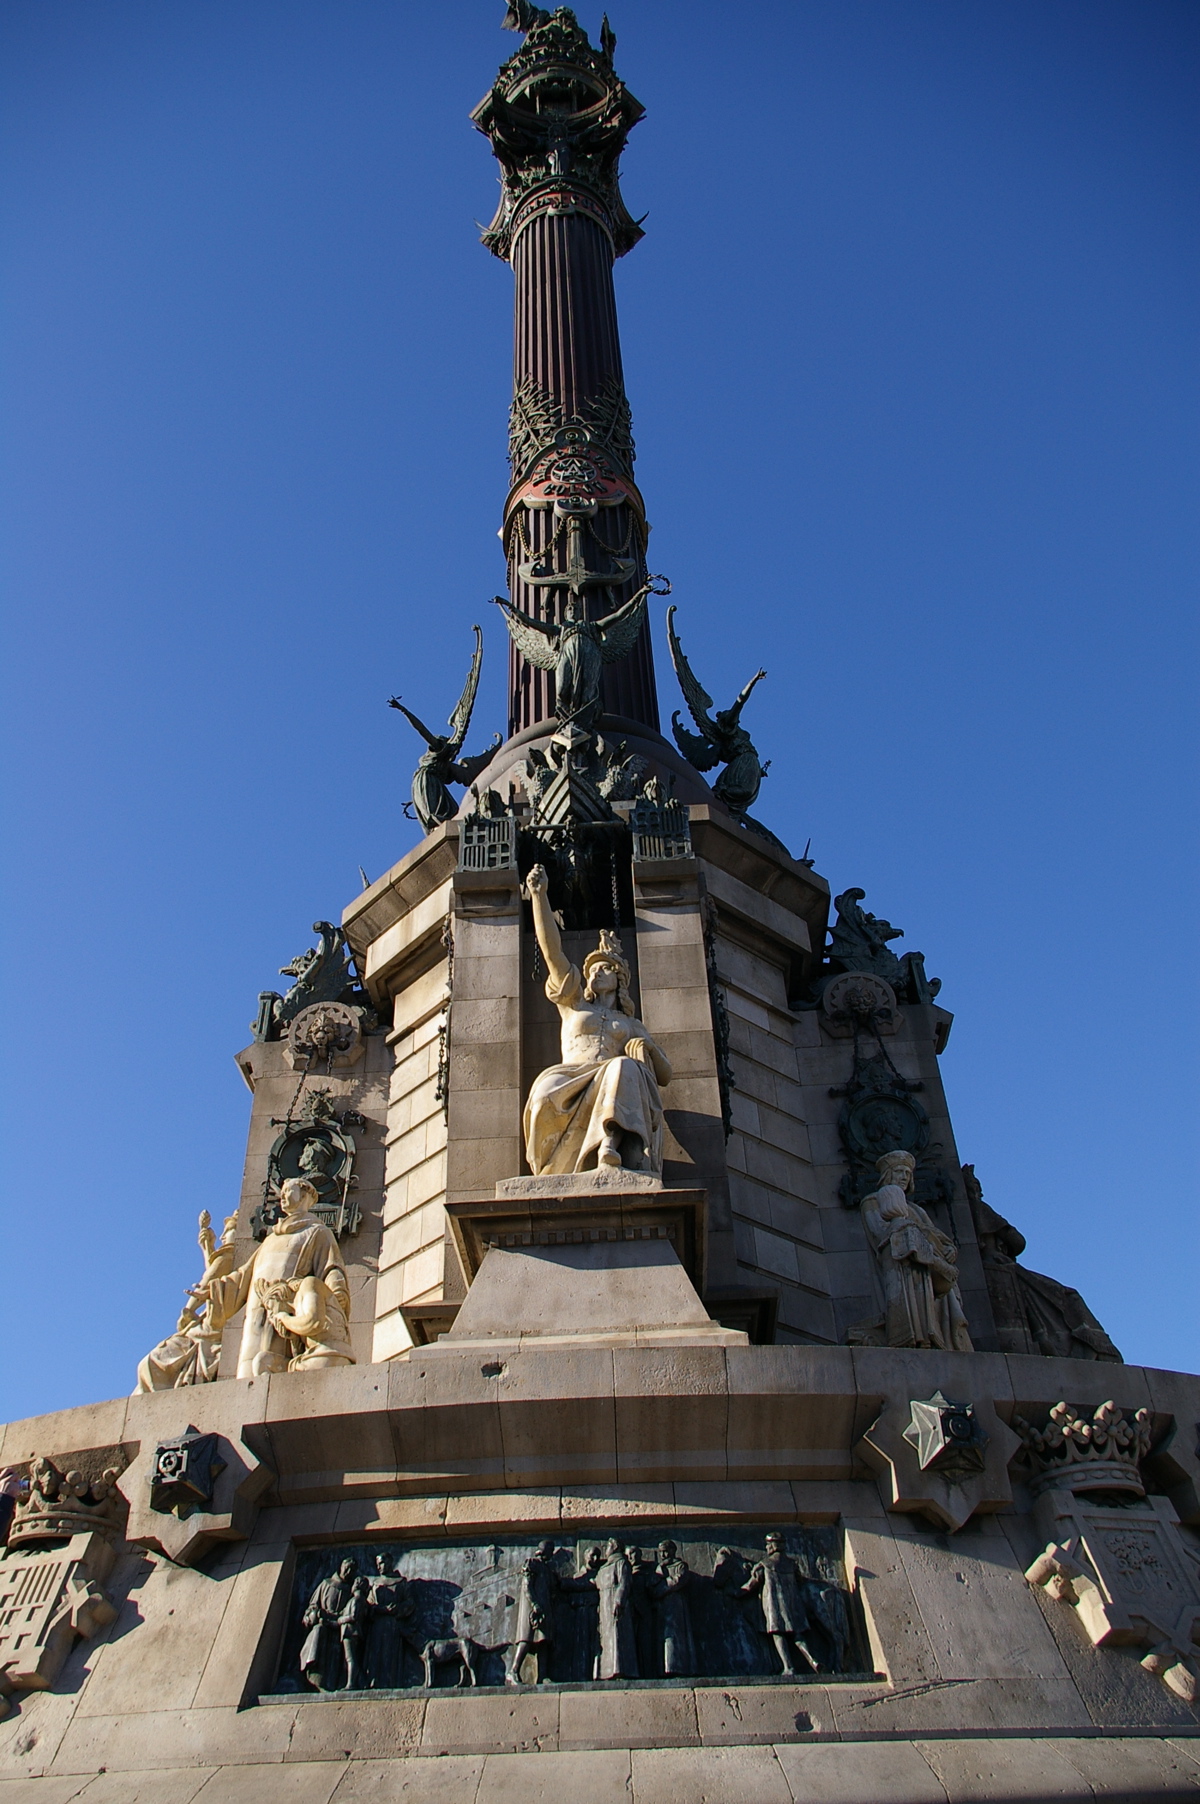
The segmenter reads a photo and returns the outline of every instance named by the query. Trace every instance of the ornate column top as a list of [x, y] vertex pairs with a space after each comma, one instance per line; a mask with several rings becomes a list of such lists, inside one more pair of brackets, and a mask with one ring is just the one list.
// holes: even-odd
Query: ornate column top
[[616, 41], [605, 17], [601, 32], [601, 49], [595, 50], [570, 9], [563, 6], [551, 13], [521, 0], [511, 0], [504, 26], [527, 33], [522, 47], [501, 67], [494, 86], [470, 115], [477, 128], [488, 136], [502, 170], [500, 207], [481, 241], [499, 257], [511, 261], [513, 244], [525, 225], [542, 213], [585, 213], [603, 227], [617, 257], [626, 253], [644, 235], [625, 207], [619, 189], [618, 164], [629, 131], [643, 117], [644, 109], [616, 75], [611, 60]]

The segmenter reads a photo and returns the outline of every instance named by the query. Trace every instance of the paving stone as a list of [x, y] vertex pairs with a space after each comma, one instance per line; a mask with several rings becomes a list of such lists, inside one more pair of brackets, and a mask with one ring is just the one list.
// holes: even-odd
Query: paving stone
[[745, 1746], [660, 1750], [635, 1750], [632, 1755], [633, 1804], [793, 1804], [792, 1795], [773, 1748]]
[[[91, 1804], [190, 1804], [213, 1775], [213, 1769], [201, 1768], [161, 1769], [139, 1772], [111, 1772], [99, 1775], [90, 1781], [85, 1792], [81, 1794]], [[51, 1794], [38, 1792], [37, 1797], [50, 1799]], [[55, 1780], [45, 1780], [42, 1785], [55, 1784]]]
[[0, 1780], [0, 1804], [69, 1804], [70, 1800], [82, 1797], [86, 1789], [93, 1781], [91, 1776], [63, 1778], [25, 1778]]
[[[625, 1751], [605, 1750], [597, 1751], [527, 1755], [490, 1755], [486, 1760], [474, 1804], [564, 1804], [567, 1799], [578, 1804], [629, 1804], [630, 1755]], [[420, 1792], [413, 1795], [425, 1803]]]
[[1088, 1781], [1048, 1739], [1015, 1737], [983, 1740], [922, 1740], [920, 1749], [944, 1787], [949, 1804], [972, 1804], [976, 1800], [994, 1800], [998, 1804], [1016, 1804], [1019, 1799], [1041, 1804], [1057, 1799], [1091, 1799], [1094, 1795]]
[[900, 1741], [879, 1741], [780, 1746], [774, 1749], [796, 1804], [873, 1804], [945, 1804], [946, 1791], [915, 1744]]
[[334, 1804], [453, 1804], [474, 1804], [484, 1765], [484, 1755], [376, 1761], [355, 1759], [348, 1767], [335, 1794]]
[[1158, 1737], [1057, 1738], [1053, 1745], [1090, 1784], [1096, 1797], [1133, 1803], [1144, 1798], [1200, 1798], [1200, 1738], [1193, 1745], [1192, 1757]]
[[325, 1761], [312, 1763], [283, 1765], [249, 1765], [221, 1768], [208, 1779], [196, 1797], [196, 1804], [327, 1804], [343, 1776], [341, 1765]]

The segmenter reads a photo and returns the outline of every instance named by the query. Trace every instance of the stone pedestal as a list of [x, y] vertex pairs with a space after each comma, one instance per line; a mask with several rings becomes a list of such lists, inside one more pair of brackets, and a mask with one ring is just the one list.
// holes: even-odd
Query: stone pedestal
[[703, 1191], [664, 1189], [658, 1181], [636, 1173], [614, 1172], [513, 1180], [496, 1185], [496, 1197], [447, 1205], [451, 1231], [470, 1288], [449, 1332], [438, 1343], [448, 1351], [476, 1345], [516, 1347], [526, 1342], [548, 1345], [746, 1345], [747, 1335], [713, 1322], [700, 1298], [704, 1272], [706, 1198]]

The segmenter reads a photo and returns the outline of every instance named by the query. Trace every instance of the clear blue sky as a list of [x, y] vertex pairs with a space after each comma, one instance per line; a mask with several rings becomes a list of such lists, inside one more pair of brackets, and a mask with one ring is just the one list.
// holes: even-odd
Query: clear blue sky
[[[649, 235], [618, 268], [618, 301], [655, 567], [671, 575], [688, 653], [719, 696], [767, 664], [750, 716], [771, 771], [759, 812], [839, 888], [858, 883], [925, 956], [957, 1021], [943, 1065], [962, 1155], [1029, 1241], [1028, 1263], [1079, 1287], [1131, 1361], [1197, 1367], [1194, 756], [1197, 420], [1197, 87], [1200, 9], [1161, 0], [612, 0], [620, 70], [649, 111], [625, 155], [625, 197]], [[401, 809], [419, 744], [385, 700], [396, 689], [432, 722], [451, 710], [479, 619], [489, 634], [476, 737], [504, 724], [504, 645], [483, 603], [504, 581], [496, 533], [505, 486], [512, 276], [475, 239], [494, 207], [494, 163], [466, 116], [518, 40], [498, 30], [499, 0], [8, 0], [0, 14], [4, 277], [3, 572], [9, 643], [5, 1069], [7, 1210], [1, 1414], [21, 1415], [123, 1392], [196, 1274], [195, 1214], [223, 1215], [237, 1196], [249, 1100], [234, 1066], [260, 989], [350, 898], [415, 843]], [[659, 684], [673, 707], [659, 619]]]

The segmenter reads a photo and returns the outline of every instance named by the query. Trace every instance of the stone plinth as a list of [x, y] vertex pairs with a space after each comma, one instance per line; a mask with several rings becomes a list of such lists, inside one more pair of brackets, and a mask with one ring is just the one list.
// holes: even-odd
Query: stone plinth
[[518, 1345], [529, 1339], [543, 1344], [746, 1345], [746, 1335], [713, 1322], [700, 1299], [704, 1266], [705, 1194], [701, 1191], [668, 1191], [652, 1177], [635, 1187], [642, 1174], [613, 1171], [607, 1187], [580, 1192], [580, 1182], [596, 1175], [510, 1181], [513, 1187], [538, 1185], [552, 1194], [509, 1194], [447, 1206], [458, 1255], [471, 1286], [452, 1326], [438, 1344], [448, 1350], [471, 1345]]
[[497, 1181], [495, 1193], [497, 1199], [548, 1199], [628, 1193], [662, 1192], [664, 1186], [661, 1178], [652, 1173], [601, 1167], [594, 1170], [565, 1174], [534, 1176], [520, 1176]]
[[446, 1212], [466, 1283], [473, 1283], [490, 1248], [596, 1246], [663, 1241], [671, 1247], [698, 1293], [705, 1289], [706, 1194], [701, 1190], [667, 1190], [658, 1184], [647, 1190], [620, 1187], [604, 1190], [593, 1186], [582, 1192], [565, 1189], [572, 1179], [555, 1179], [551, 1194], [494, 1196], [449, 1203]]

